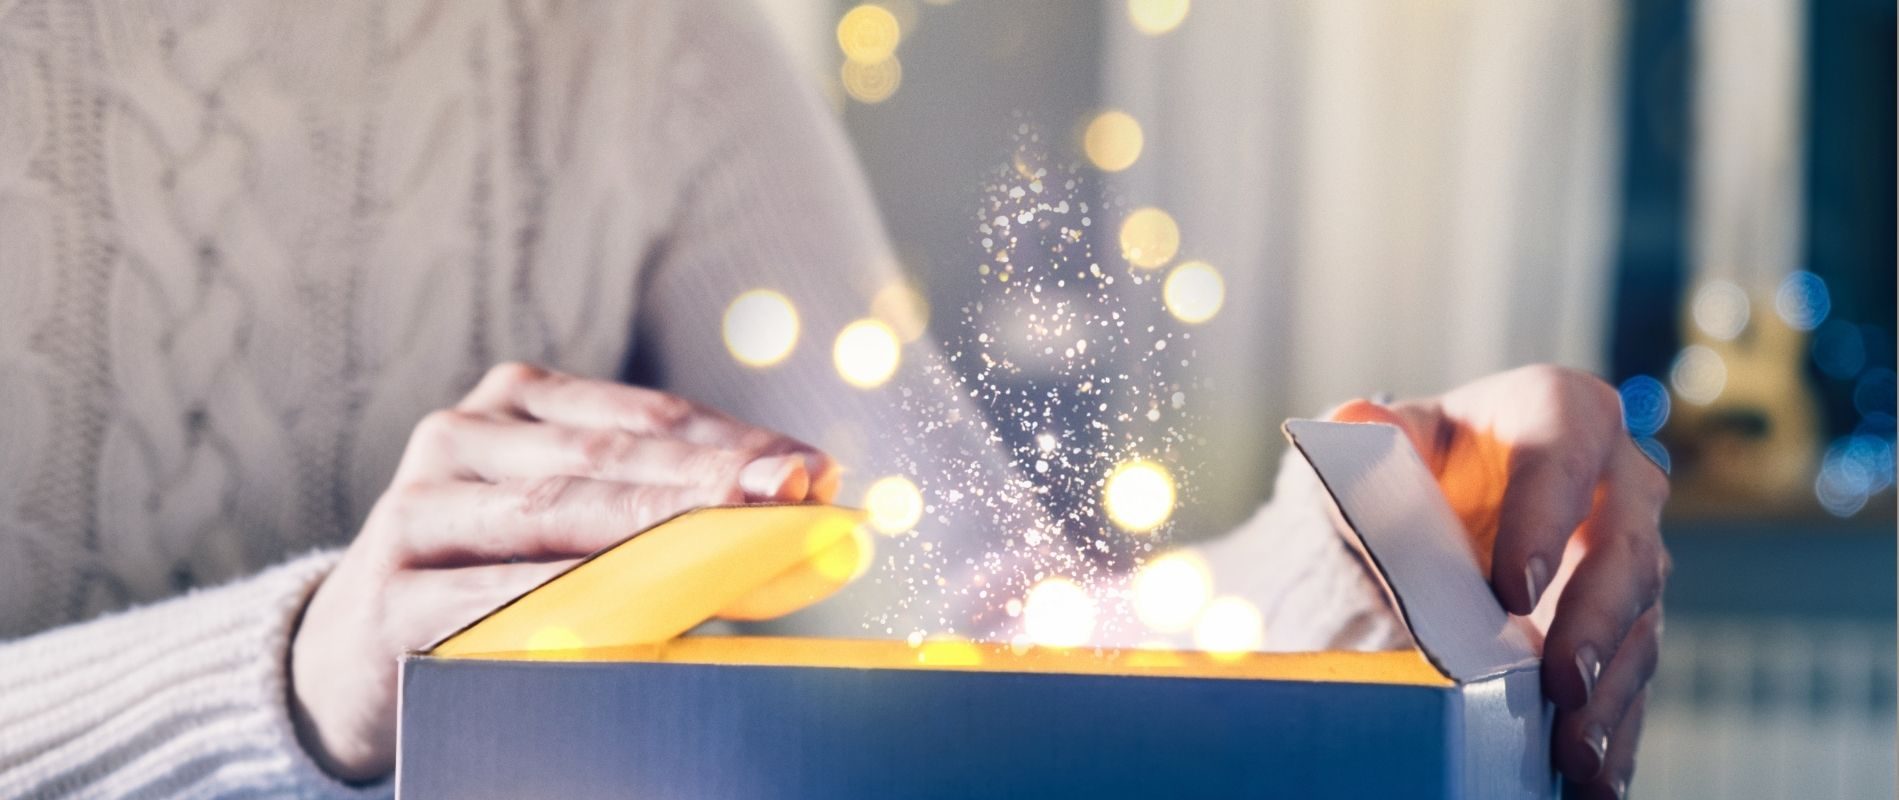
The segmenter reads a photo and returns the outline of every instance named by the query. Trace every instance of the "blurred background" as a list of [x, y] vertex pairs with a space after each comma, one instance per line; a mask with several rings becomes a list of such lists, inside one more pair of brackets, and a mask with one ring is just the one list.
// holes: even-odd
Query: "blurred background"
[[1133, 0], [1018, 3], [999, 0], [759, 0], [788, 48], [835, 105], [866, 167], [903, 265], [930, 302], [934, 333], [953, 339], [982, 290], [977, 218], [985, 190], [1020, 156], [1025, 130], [1041, 130], [1049, 157], [1081, 168], [1084, 198], [1113, 209], [1157, 208], [1178, 235], [1178, 251], [1137, 293], [1165, 280], [1166, 302], [1129, 303], [1131, 316], [1191, 326], [1200, 346], [1180, 379], [1196, 387], [1177, 536], [1190, 539], [1227, 530], [1266, 498], [1283, 444], [1277, 424], [1358, 395], [1430, 393], [1508, 366], [1547, 360], [1594, 371], [1621, 388], [1628, 426], [1677, 487], [1665, 528], [1678, 567], [1669, 590], [1665, 664], [1652, 690], [1638, 794], [1665, 797], [1891, 797], [1895, 791], [1894, 196], [1894, 6], [1891, 0], [1653, 0], [1523, 3], [1506, 0]]

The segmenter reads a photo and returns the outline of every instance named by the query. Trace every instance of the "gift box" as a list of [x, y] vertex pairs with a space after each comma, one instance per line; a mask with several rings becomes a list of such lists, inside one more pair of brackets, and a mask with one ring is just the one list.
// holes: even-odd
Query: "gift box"
[[1460, 523], [1402, 433], [1388, 426], [1294, 420], [1284, 430], [1321, 478], [1361, 553], [1409, 628], [1418, 647], [1398, 652], [1219, 653], [1027, 647], [959, 642], [680, 636], [709, 617], [763, 619], [817, 601], [851, 578], [865, 543], [857, 512], [826, 506], [730, 507], [689, 512], [635, 535], [511, 601], [402, 664], [397, 790], [402, 797], [925, 798], [1010, 797], [1288, 797], [1543, 798], [1557, 795], [1548, 746], [1551, 710], [1540, 694], [1537, 633], [1496, 603]]

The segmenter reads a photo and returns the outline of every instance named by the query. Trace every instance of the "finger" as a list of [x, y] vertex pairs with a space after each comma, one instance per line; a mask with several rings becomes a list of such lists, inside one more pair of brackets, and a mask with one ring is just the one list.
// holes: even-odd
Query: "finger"
[[385, 636], [404, 652], [426, 647], [495, 609], [504, 602], [521, 595], [569, 569], [579, 559], [563, 559], [554, 561], [496, 564], [449, 569], [412, 570], [399, 573], [392, 588], [396, 601], [386, 604]]
[[707, 487], [656, 486], [617, 483], [570, 476], [497, 483], [454, 482], [407, 485], [392, 493], [386, 512], [381, 506], [377, 511], [399, 516], [387, 529], [402, 532], [392, 547], [403, 564], [414, 567], [471, 566], [517, 559], [546, 560], [583, 556], [620, 541], [663, 520], [693, 508], [740, 502], [739, 493]]
[[1332, 421], [1362, 423], [1381, 423], [1395, 426], [1404, 431], [1417, 452], [1435, 474], [1441, 472], [1441, 460], [1444, 450], [1439, 439], [1438, 421], [1442, 418], [1434, 409], [1409, 402], [1387, 406], [1363, 398], [1350, 401], [1333, 410], [1328, 416]]
[[1595, 780], [1613, 765], [1616, 748], [1623, 745], [1618, 739], [1627, 716], [1643, 694], [1658, 665], [1660, 612], [1659, 605], [1643, 616], [1632, 631], [1626, 644], [1602, 674], [1596, 691], [1587, 705], [1573, 710], [1560, 711], [1555, 727], [1554, 756], [1559, 770], [1571, 780], [1581, 782]]
[[1612, 428], [1564, 394], [1553, 394], [1543, 415], [1549, 421], [1527, 438], [1512, 442], [1504, 492], [1499, 507], [1499, 528], [1493, 551], [1491, 581], [1501, 602], [1512, 614], [1529, 615], [1552, 578], [1568, 539], [1588, 514], [1613, 445], [1624, 439], [1618, 419]]
[[457, 411], [433, 412], [417, 428], [416, 439], [430, 441], [399, 478], [410, 480], [481, 480], [489, 482], [567, 475], [622, 483], [740, 489], [747, 500], [763, 502], [803, 502], [810, 486], [803, 459], [795, 455], [754, 456], [749, 453], [672, 439], [644, 437], [624, 430], [575, 428]]
[[1658, 601], [1662, 591], [1667, 558], [1660, 538], [1659, 521], [1667, 483], [1632, 444], [1614, 457], [1607, 482], [1583, 531], [1587, 550], [1562, 593], [1545, 643], [1543, 679], [1546, 695], [1564, 709], [1574, 709], [1588, 703], [1601, 667], [1615, 659], [1632, 624]]
[[581, 378], [521, 363], [508, 363], [494, 367], [456, 408], [466, 411], [547, 421], [576, 427], [624, 430], [647, 436], [677, 438], [696, 443], [769, 455], [797, 453], [806, 459], [806, 475], [822, 477], [837, 468], [833, 460], [810, 445], [780, 433], [743, 423], [721, 412], [668, 393], [613, 382]]
[[1564, 796], [1590, 799], [1599, 798], [1620, 800], [1628, 796], [1630, 783], [1634, 775], [1646, 705], [1646, 692], [1636, 698], [1612, 735], [1605, 767], [1595, 779], [1584, 782], [1570, 781], [1565, 788]]

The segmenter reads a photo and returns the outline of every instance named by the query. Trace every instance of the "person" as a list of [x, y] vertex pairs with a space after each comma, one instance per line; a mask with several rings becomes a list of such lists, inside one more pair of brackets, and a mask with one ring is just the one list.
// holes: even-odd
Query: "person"
[[[905, 392], [975, 411], [918, 370], [930, 345], [918, 342], [892, 382], [874, 391], [846, 387], [829, 368], [828, 341], [896, 276], [867, 191], [838, 127], [746, 9], [728, 2], [513, 4], [403, 2], [90, 4], [26, 0], [0, 13], [0, 451], [0, 795], [382, 795], [392, 766], [396, 659], [601, 545], [684, 508], [714, 503], [830, 501], [848, 476], [811, 442], [835, 425], [902, 431]], [[1668, 485], [1623, 434], [1616, 393], [1586, 374], [1531, 366], [1415, 401], [1342, 405], [1335, 417], [1402, 425], [1439, 477], [1485, 558], [1498, 599], [1512, 613], [1548, 612], [1544, 689], [1559, 709], [1554, 754], [1563, 773], [1592, 793], [1622, 793], [1632, 772], [1646, 683], [1655, 668], [1667, 558], [1657, 528]], [[1258, 518], [1203, 552], [1223, 577], [1279, 596], [1268, 647], [1387, 646], [1401, 633], [1328, 519], [1310, 474], [1288, 468]], [[721, 310], [753, 288], [779, 290], [798, 310], [801, 334], [785, 361], [762, 369], [736, 363], [721, 347]], [[1000, 467], [971, 426], [940, 426], [931, 456]], [[980, 531], [984, 520], [949, 512], [925, 525]], [[855, 476], [890, 468], [874, 440]]]

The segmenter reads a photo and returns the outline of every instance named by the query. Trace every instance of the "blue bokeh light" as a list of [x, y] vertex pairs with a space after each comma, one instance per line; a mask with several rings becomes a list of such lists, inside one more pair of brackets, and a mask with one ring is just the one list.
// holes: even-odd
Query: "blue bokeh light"
[[1827, 321], [1816, 330], [1812, 339], [1811, 352], [1815, 363], [1822, 372], [1835, 379], [1850, 380], [1857, 376], [1866, 364], [1867, 352], [1865, 339], [1859, 326], [1839, 319]]
[[1790, 326], [1798, 330], [1809, 331], [1819, 326], [1827, 317], [1831, 309], [1830, 295], [1825, 281], [1816, 274], [1804, 270], [1791, 273], [1780, 283], [1776, 296], [1776, 309], [1781, 318]]
[[1631, 435], [1638, 437], [1651, 437], [1664, 426], [1670, 415], [1670, 398], [1666, 386], [1656, 378], [1645, 375], [1638, 375], [1623, 382], [1619, 389], [1625, 426]]
[[1635, 438], [1635, 445], [1666, 474], [1672, 472], [1672, 458], [1665, 445], [1653, 438], [1647, 437]]

